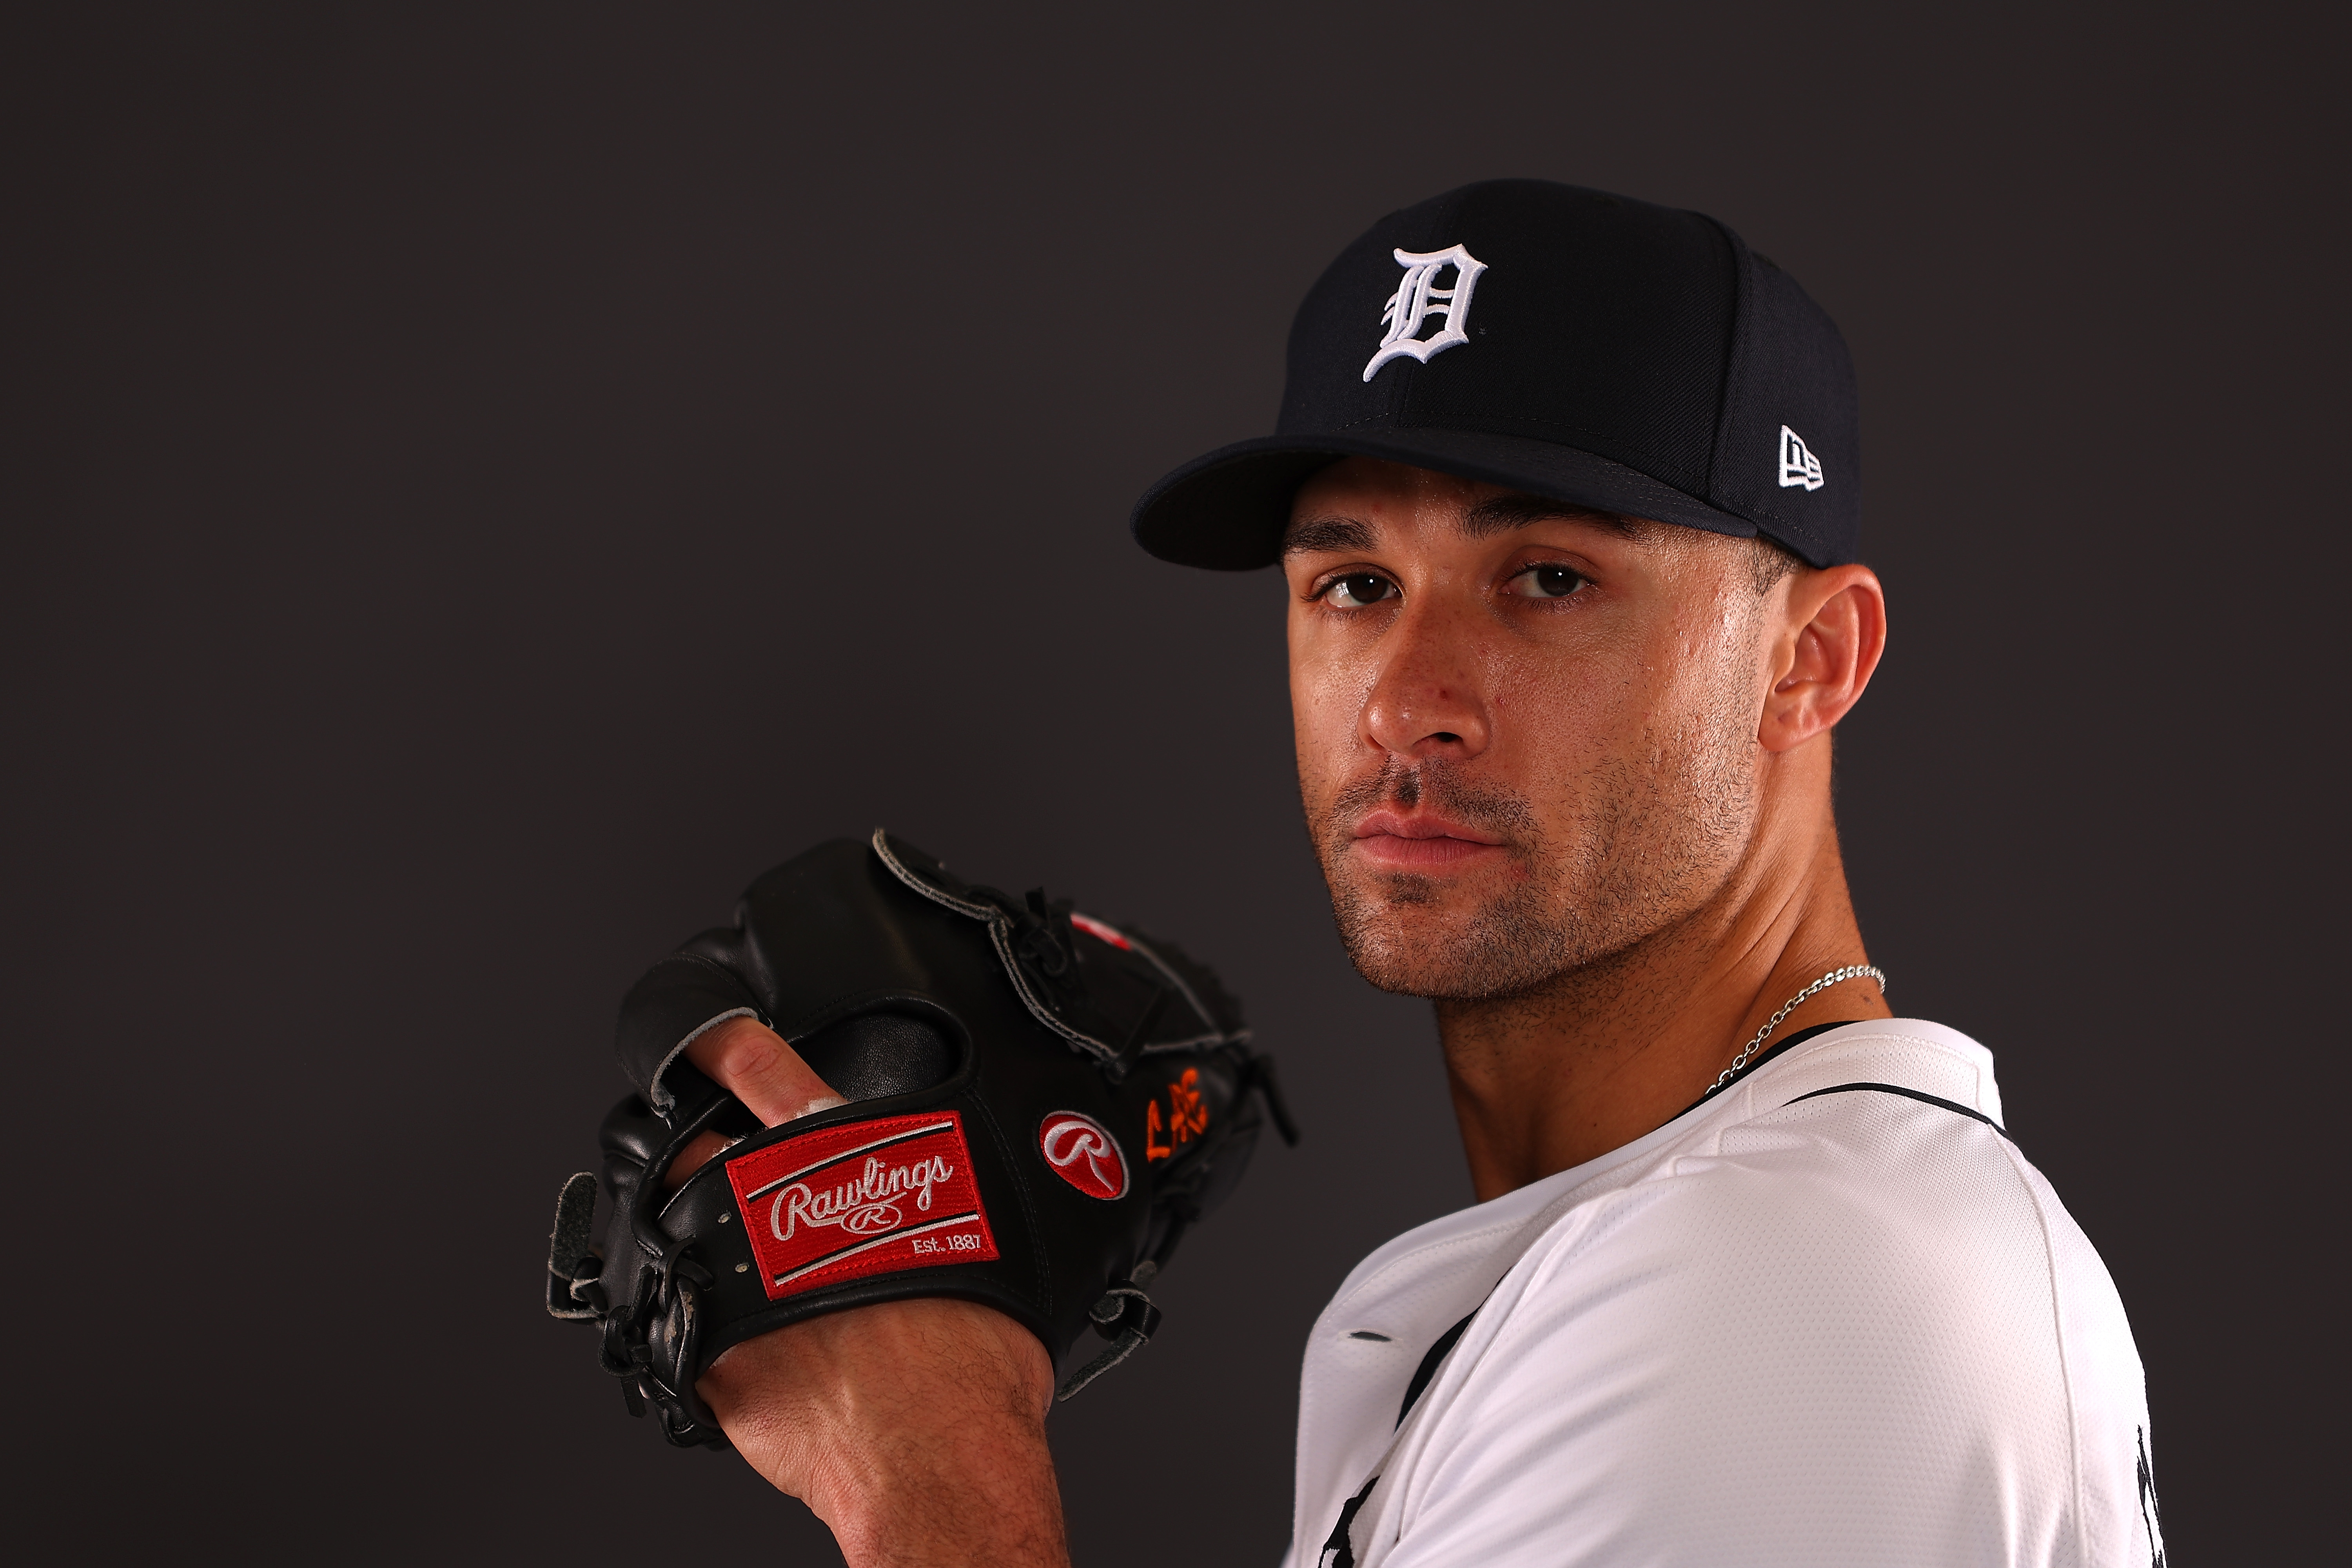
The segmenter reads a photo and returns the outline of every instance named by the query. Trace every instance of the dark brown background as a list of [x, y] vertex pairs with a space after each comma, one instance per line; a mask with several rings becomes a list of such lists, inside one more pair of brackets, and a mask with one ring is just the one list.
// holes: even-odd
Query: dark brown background
[[1055, 1419], [1076, 1553], [1090, 1563], [1272, 1562], [1286, 1536], [1297, 1353], [1317, 1307], [1369, 1247], [1467, 1199], [1423, 1008], [1368, 992], [1343, 963], [1296, 818], [1275, 584], [1162, 567], [1126, 542], [1125, 508], [1164, 467], [1270, 423], [1288, 311], [1328, 256], [1380, 213], [1476, 176], [1548, 175], [1716, 213], [1792, 270], [1845, 326], [1865, 385], [1870, 556], [1892, 594], [1892, 654], [1842, 742], [1841, 813], [1864, 924], [1898, 1008], [1970, 1030], [1999, 1053], [2014, 1128], [2110, 1262], [2147, 1362], [2167, 1522], [2179, 1562], [2298, 1560], [2341, 1512], [2341, 666], [2345, 371], [2340, 32], [2323, 12], [1915, 8], [1424, 5], [1025, 10], [496, 7], [437, 20], [339, 7], [58, 8], [6, 43], [5, 1010], [19, 1157], [11, 1290], [18, 1540], [96, 1561], [228, 1546], [258, 1562], [826, 1562], [824, 1532], [727, 1457], [667, 1452], [535, 1300], [550, 1203], [620, 1084], [605, 1042], [620, 991], [761, 868], [818, 837], [886, 824], [971, 872], [1151, 920], [1223, 967], [1282, 1063], [1310, 1141], [1272, 1152], [1169, 1277], [1162, 1340]]

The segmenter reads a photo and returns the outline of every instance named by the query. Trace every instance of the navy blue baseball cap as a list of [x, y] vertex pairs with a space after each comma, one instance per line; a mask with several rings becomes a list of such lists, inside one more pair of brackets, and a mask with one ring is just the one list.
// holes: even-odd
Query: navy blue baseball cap
[[1741, 536], [1767, 535], [1818, 567], [1856, 559], [1861, 522], [1857, 395], [1851, 358], [1837, 327], [1790, 277], [1712, 217], [1543, 181], [1506, 180], [1468, 185], [1384, 217], [1331, 264], [1301, 303], [1289, 337], [1286, 382], [1276, 435], [1224, 447], [1169, 473], [1137, 503], [1130, 526], [1146, 551], [1174, 563], [1235, 571], [1275, 563], [1297, 488], [1316, 470], [1345, 456], [1372, 457], [1482, 480], [1566, 503]]

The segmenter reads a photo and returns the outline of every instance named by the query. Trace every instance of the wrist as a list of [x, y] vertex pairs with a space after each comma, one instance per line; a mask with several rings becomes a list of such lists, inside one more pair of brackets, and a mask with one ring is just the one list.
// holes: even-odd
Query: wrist
[[1005, 1316], [971, 1302], [929, 1299], [878, 1304], [816, 1318], [734, 1346], [710, 1366], [699, 1388], [740, 1452], [778, 1489], [804, 1500], [833, 1531], [853, 1566], [971, 1563], [1048, 1568], [1066, 1563], [1058, 1492], [1044, 1428], [1053, 1388], [1051, 1363], [1034, 1336]]
[[1067, 1561], [1057, 1483], [1042, 1422], [1008, 1419], [993, 1423], [964, 1421], [947, 1441], [908, 1434], [826, 1466], [806, 1501], [834, 1532], [849, 1568], [910, 1568], [917, 1564], [971, 1564], [1000, 1568], [1061, 1568]]

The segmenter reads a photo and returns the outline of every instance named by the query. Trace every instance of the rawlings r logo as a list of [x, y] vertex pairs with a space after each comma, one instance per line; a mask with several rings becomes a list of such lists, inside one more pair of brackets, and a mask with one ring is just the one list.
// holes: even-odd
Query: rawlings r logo
[[1076, 1111], [1056, 1111], [1045, 1118], [1039, 1128], [1039, 1152], [1051, 1168], [1068, 1184], [1090, 1197], [1108, 1202], [1122, 1198], [1128, 1188], [1128, 1172], [1121, 1151], [1108, 1130], [1092, 1119]]

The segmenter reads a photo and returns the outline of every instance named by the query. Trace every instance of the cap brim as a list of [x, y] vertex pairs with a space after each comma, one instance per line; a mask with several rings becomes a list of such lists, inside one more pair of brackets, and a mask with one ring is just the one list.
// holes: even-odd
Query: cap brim
[[1251, 570], [1276, 563], [1296, 491], [1309, 476], [1336, 459], [1352, 456], [1379, 458], [1499, 485], [1564, 503], [1738, 536], [1754, 536], [1758, 527], [1623, 464], [1548, 441], [1490, 433], [1424, 427], [1384, 430], [1375, 437], [1263, 437], [1215, 450], [1168, 474], [1139, 500], [1131, 518], [1132, 534], [1148, 552], [1172, 563], [1218, 570]]

